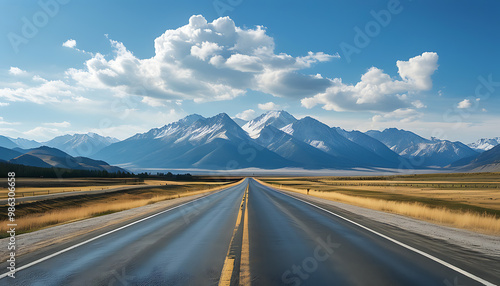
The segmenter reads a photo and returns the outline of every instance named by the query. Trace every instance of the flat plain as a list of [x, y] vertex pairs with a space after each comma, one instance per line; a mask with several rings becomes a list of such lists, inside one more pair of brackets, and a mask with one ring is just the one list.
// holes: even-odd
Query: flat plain
[[411, 217], [491, 234], [500, 234], [500, 173], [463, 173], [459, 174], [439, 174], [357, 177], [264, 177], [260, 180], [276, 187], [303, 193], [307, 193], [308, 188], [310, 195], [378, 210], [406, 215]]
[[[161, 201], [193, 195], [215, 190], [232, 183], [237, 179], [227, 179], [207, 180], [201, 179], [184, 181], [159, 179], [153, 179], [139, 180], [135, 178], [117, 179], [84, 178], [78, 179], [64, 179], [20, 178], [16, 183], [20, 187], [16, 188], [16, 195], [25, 193], [29, 194], [33, 201], [20, 203], [16, 207], [16, 219], [18, 223], [17, 234], [33, 231], [47, 227], [134, 208]], [[5, 237], [7, 228], [7, 205], [1, 205], [0, 210], [0, 237]], [[100, 192], [80, 194], [76, 193], [70, 196], [58, 197], [59, 193], [86, 191], [98, 191], [116, 188], [120, 187], [129, 187], [115, 192], [104, 193]], [[54, 194], [53, 198], [37, 200], [37, 196], [49, 194]], [[138, 187], [151, 186], [151, 188], [140, 188]], [[36, 196], [31, 196], [32, 192]], [[6, 192], [6, 189], [1, 192]]]

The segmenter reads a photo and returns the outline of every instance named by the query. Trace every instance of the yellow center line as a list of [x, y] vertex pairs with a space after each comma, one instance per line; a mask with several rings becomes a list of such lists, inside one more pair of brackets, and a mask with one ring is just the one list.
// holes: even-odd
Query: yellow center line
[[229, 286], [231, 283], [231, 279], [235, 263], [235, 256], [230, 254], [232, 245], [235, 238], [236, 233], [240, 225], [243, 211], [247, 209], [243, 207], [247, 199], [248, 187], [247, 188], [241, 202], [239, 211], [237, 216], [236, 223], [229, 246], [228, 250], [222, 271], [219, 281], [218, 285], [220, 286], [224, 285], [225, 286]]
[[239, 285], [251, 285], [250, 265], [249, 256], [249, 243], [248, 220], [248, 187], [247, 185], [245, 204], [245, 209], [243, 229], [243, 235], [241, 253], [240, 269], [239, 278]]

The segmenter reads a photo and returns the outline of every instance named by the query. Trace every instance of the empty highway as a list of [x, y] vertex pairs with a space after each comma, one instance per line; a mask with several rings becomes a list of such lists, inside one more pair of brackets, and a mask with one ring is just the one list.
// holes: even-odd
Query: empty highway
[[[499, 283], [498, 269], [499, 261], [457, 248], [452, 245], [387, 226], [330, 206], [313, 204], [261, 184], [256, 180], [248, 178], [238, 185], [124, 224], [112, 229], [105, 229], [66, 243], [19, 257], [15, 279], [2, 274], [0, 285], [444, 285], [495, 285]], [[4, 274], [7, 264], [1, 264]]]

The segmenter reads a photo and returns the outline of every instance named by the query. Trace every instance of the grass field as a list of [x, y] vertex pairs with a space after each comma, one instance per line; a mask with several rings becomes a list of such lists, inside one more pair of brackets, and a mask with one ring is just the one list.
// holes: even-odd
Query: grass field
[[[137, 178], [86, 178], [66, 179], [38, 178], [16, 178], [16, 196], [19, 197], [43, 195], [67, 192], [100, 190], [126, 186], [135, 185], [141, 185], [145, 184], [144, 180]], [[0, 199], [4, 199], [7, 198], [8, 189], [7, 188], [7, 179], [3, 177], [0, 190]]]
[[378, 210], [400, 214], [429, 221], [490, 234], [500, 234], [500, 173], [482, 173], [478, 174], [434, 174], [418, 175], [363, 177], [292, 177], [260, 178], [264, 182], [269, 183], [276, 187], [304, 193], [310, 188], [310, 195]]
[[[35, 196], [70, 192], [81, 191], [93, 191], [104, 190], [121, 187], [126, 187], [136, 185], [148, 185], [152, 186], [171, 185], [176, 185], [185, 184], [185, 182], [179, 181], [173, 181], [158, 179], [119, 178], [89, 178], [67, 179], [53, 179], [31, 178], [17, 178], [16, 183], [16, 196], [19, 197]], [[222, 181], [204, 181], [202, 177], [199, 181], [193, 181], [189, 183], [195, 185], [200, 184], [213, 186], [223, 184], [225, 183]], [[6, 199], [8, 191], [6, 178], [0, 189], [0, 199]]]
[[[55, 225], [116, 212], [146, 205], [161, 201], [188, 196], [215, 190], [225, 187], [234, 183], [234, 181], [219, 182], [215, 181], [211, 182], [204, 182], [154, 181], [145, 180], [143, 184], [151, 184], [149, 185], [162, 184], [157, 187], [145, 189], [140, 189], [88, 195], [79, 195], [73, 196], [20, 204], [16, 206], [16, 222], [18, 225], [16, 229], [17, 234], [34, 231], [43, 228]], [[7, 225], [7, 206], [0, 206], [0, 238], [6, 237]]]

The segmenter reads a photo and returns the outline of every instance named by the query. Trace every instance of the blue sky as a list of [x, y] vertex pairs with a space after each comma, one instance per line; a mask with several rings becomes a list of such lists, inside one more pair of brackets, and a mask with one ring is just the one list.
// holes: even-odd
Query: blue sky
[[31, 1], [3, 1], [0, 5], [0, 33], [3, 37], [0, 46], [0, 134], [43, 141], [62, 134], [92, 132], [123, 139], [136, 133], [158, 127], [192, 113], [211, 116], [224, 111], [234, 117], [252, 118], [269, 109], [284, 109], [298, 117], [312, 116], [332, 126], [363, 130], [397, 127], [413, 131], [423, 136], [462, 141], [468, 143], [480, 138], [500, 136], [497, 126], [500, 112], [500, 40], [498, 36], [500, 4], [496, 1], [369, 1], [258, 1], [239, 0], [169, 1], [93, 1], [43, 0], [35, 4]]

